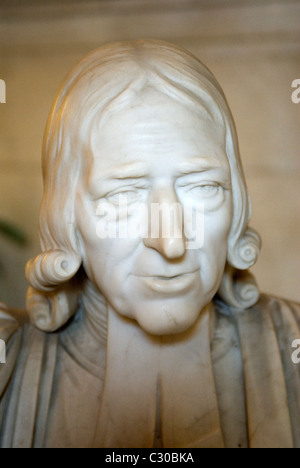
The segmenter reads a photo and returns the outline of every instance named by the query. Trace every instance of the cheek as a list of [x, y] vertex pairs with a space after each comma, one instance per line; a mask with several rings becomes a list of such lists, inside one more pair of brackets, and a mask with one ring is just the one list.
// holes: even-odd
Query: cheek
[[105, 250], [102, 242], [97, 235], [97, 227], [98, 217], [80, 200], [78, 200], [76, 214], [78, 236], [80, 240], [82, 259], [83, 257], [83, 267], [88, 277], [93, 280], [96, 273], [103, 270], [103, 262], [107, 257], [105, 254]]
[[78, 199], [76, 215], [77, 223], [77, 228], [80, 240], [84, 269], [89, 279], [100, 288], [105, 290], [110, 288], [114, 285], [119, 288], [124, 282], [132, 269], [132, 265], [134, 262], [134, 257], [138, 249], [138, 240], [125, 238], [121, 239], [111, 238], [104, 238], [99, 229], [99, 217], [89, 203], [85, 203]]
[[100, 289], [106, 290], [111, 285], [115, 283], [115, 278], [118, 270], [118, 266], [126, 254], [126, 245], [121, 249], [116, 244], [116, 240], [108, 238], [101, 238], [98, 227], [99, 221], [99, 217], [93, 209], [90, 204], [79, 198], [76, 207], [76, 216], [78, 236], [80, 240], [81, 250], [83, 261], [83, 267], [88, 278]]
[[114, 285], [119, 288], [124, 282], [131, 271], [134, 263], [134, 256], [137, 251], [137, 240], [101, 238], [97, 235], [97, 219], [92, 223], [84, 223], [84, 216], [80, 223], [80, 231], [83, 259], [83, 266], [88, 277], [100, 288], [109, 289]]
[[220, 281], [223, 274], [227, 256], [227, 252], [228, 238], [231, 226], [232, 218], [230, 206], [226, 209], [221, 210], [217, 213], [212, 214], [212, 212], [205, 217], [204, 232], [204, 241], [202, 249], [200, 249], [201, 266], [202, 276], [204, 280], [210, 284], [214, 284]]
[[232, 205], [231, 200], [227, 200], [229, 201], [221, 209], [216, 212], [212, 213], [205, 213], [204, 220], [204, 247], [211, 247], [214, 251], [219, 253], [222, 249], [227, 249], [227, 242], [232, 222]]

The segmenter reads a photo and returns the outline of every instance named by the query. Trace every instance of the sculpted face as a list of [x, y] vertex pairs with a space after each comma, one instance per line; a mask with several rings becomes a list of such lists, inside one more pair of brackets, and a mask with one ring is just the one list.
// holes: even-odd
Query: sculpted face
[[[181, 333], [192, 326], [205, 306], [212, 300], [220, 285], [227, 257], [227, 243], [232, 217], [231, 177], [229, 164], [225, 152], [225, 131], [222, 125], [215, 123], [204, 109], [197, 112], [150, 88], [145, 90], [130, 104], [108, 115], [97, 130], [91, 136], [92, 155], [87, 160], [85, 176], [81, 179], [76, 202], [76, 221], [83, 252], [84, 268], [89, 278], [119, 314], [136, 320], [147, 333], [159, 335]], [[195, 236], [195, 221], [197, 229], [204, 233], [203, 243], [194, 244], [190, 242]], [[153, 207], [161, 207], [161, 216], [155, 216]]]

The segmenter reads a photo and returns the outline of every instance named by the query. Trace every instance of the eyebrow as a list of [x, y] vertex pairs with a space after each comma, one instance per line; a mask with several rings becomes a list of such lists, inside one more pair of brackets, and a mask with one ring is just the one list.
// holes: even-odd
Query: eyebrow
[[98, 182], [109, 179], [114, 180], [138, 179], [147, 177], [148, 172], [149, 168], [148, 164], [142, 163], [136, 162], [138, 163], [130, 163], [122, 165], [117, 168], [112, 169], [102, 173], [102, 175], [98, 178]]
[[196, 172], [204, 172], [217, 169], [224, 169], [228, 168], [217, 159], [209, 158], [193, 158], [192, 160], [186, 161], [179, 165], [179, 169], [182, 174], [188, 174]]
[[[130, 163], [124, 164], [118, 167], [104, 172], [95, 180], [92, 182], [97, 184], [110, 181], [119, 180], [142, 179], [147, 178], [149, 173], [149, 165], [144, 162], [137, 162], [135, 163]], [[207, 158], [193, 158], [182, 163], [179, 166], [178, 177], [183, 176], [187, 174], [204, 172], [212, 170], [227, 168], [217, 159]]]

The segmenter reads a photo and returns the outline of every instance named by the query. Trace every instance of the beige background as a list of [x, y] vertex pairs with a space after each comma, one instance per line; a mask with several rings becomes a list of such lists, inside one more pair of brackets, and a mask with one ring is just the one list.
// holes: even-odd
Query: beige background
[[243, 161], [253, 204], [253, 225], [263, 236], [263, 250], [259, 261], [253, 270], [263, 291], [300, 301], [300, 217], [300, 162], [299, 151], [300, 105], [291, 103], [292, 81], [300, 76], [300, 2], [287, 0], [166, 0], [52, 1], [26, 1], [2, 0], [0, 7], [0, 79], [5, 79], [7, 86], [7, 104], [0, 104], [0, 218], [17, 223], [29, 237], [29, 247], [21, 249], [0, 238], [0, 299], [20, 308], [23, 304], [26, 288], [23, 272], [26, 260], [38, 252], [37, 220], [42, 191], [40, 167], [40, 150], [45, 123], [54, 96], [61, 81], [68, 70], [83, 54], [108, 41], [144, 37], [168, 40], [187, 48], [198, 56], [215, 74], [224, 88], [237, 124]]

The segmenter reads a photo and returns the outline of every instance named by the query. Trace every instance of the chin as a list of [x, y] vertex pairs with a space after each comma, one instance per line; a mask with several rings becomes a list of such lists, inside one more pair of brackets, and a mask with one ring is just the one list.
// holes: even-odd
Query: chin
[[163, 306], [159, 312], [158, 308], [154, 311], [144, 309], [143, 312], [135, 315], [135, 319], [144, 331], [151, 335], [159, 336], [174, 335], [186, 332], [196, 323], [202, 309], [196, 309], [192, 311], [182, 310], [173, 310], [171, 311]]

